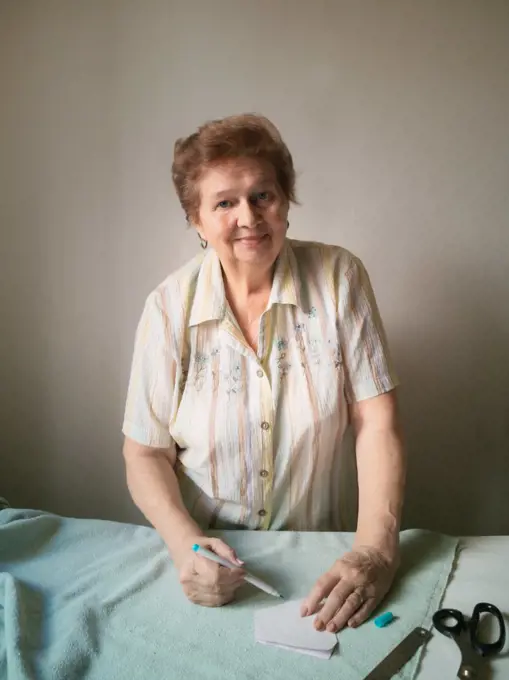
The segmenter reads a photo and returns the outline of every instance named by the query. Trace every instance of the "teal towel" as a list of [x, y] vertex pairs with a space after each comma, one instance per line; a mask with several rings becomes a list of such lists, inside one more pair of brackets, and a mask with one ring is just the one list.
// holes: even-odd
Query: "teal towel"
[[[152, 528], [103, 521], [70, 519], [31, 510], [4, 509], [0, 513], [0, 678], [10, 680], [70, 680], [77, 678], [104, 680], [243, 680], [289, 680], [329, 679], [361, 680], [414, 626], [430, 626], [432, 613], [439, 607], [453, 563], [458, 540], [444, 535], [417, 530], [402, 532], [402, 564], [395, 586], [379, 611], [391, 610], [397, 619], [384, 629], [376, 628], [372, 619], [357, 629], [339, 633], [339, 648], [328, 661], [258, 644], [254, 640], [253, 617], [255, 609], [276, 604], [273, 598], [247, 584], [240, 591], [237, 603], [212, 610], [190, 604], [182, 593], [174, 567], [160, 538]], [[304, 597], [318, 576], [352, 545], [353, 534], [231, 531], [218, 533], [235, 548], [251, 569], [279, 589], [288, 599]], [[414, 677], [419, 658], [417, 654], [398, 677], [408, 680]]]

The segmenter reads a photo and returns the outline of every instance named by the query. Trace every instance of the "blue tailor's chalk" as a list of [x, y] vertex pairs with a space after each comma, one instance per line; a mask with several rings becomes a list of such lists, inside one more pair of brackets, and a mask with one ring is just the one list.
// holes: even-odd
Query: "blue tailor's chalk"
[[393, 612], [387, 612], [375, 618], [374, 622], [377, 627], [381, 628], [385, 626], [390, 623], [393, 619], [394, 617], [392, 613]]

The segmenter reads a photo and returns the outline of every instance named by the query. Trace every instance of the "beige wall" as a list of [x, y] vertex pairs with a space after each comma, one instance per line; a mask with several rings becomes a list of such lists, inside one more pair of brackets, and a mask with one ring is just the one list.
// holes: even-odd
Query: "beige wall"
[[301, 207], [291, 213], [291, 234], [345, 245], [362, 258], [371, 273], [403, 384], [401, 396], [410, 463], [405, 523], [458, 533], [509, 533], [509, 4], [503, 0], [369, 1], [199, 0], [0, 1], [0, 224], [1, 228], [0, 439], [0, 492], [17, 504], [77, 515], [140, 521], [125, 490], [120, 429], [135, 326], [146, 294], [168, 273], [197, 251], [197, 239], [186, 228], [169, 180], [173, 140], [207, 118], [249, 110], [262, 111], [276, 122], [291, 147], [299, 173]]

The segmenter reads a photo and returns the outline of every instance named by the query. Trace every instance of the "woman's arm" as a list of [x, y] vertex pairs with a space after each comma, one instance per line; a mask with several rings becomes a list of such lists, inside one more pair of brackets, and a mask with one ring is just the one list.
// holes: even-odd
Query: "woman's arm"
[[168, 427], [175, 390], [176, 368], [181, 358], [172, 345], [172, 334], [167, 313], [168, 301], [159, 290], [148, 297], [137, 329], [123, 427], [125, 441], [123, 450], [126, 466], [127, 484], [134, 502], [165, 542], [176, 566], [184, 592], [192, 602], [209, 606], [219, 606], [233, 599], [236, 590], [243, 582], [243, 571], [239, 569], [227, 569], [197, 555], [192, 549], [194, 542], [241, 566], [234, 551], [218, 538], [207, 538], [185, 508], [175, 472], [176, 453]]
[[197, 536], [203, 536], [203, 533], [188, 513], [183, 502], [174, 468], [175, 460], [170, 449], [159, 449], [146, 446], [126, 437], [123, 450], [126, 466], [127, 485], [134, 502], [147, 519], [154, 527], [166, 544], [172, 557], [178, 565], [189, 552]]
[[[399, 534], [405, 482], [406, 467], [394, 393], [391, 392], [354, 403], [350, 410], [352, 423], [356, 436], [356, 445], [359, 491], [359, 507], [357, 531], [352, 551], [344, 555], [318, 580], [301, 609], [303, 615], [317, 614], [314, 625], [319, 630], [338, 631], [347, 624], [354, 627], [362, 623], [367, 618], [388, 592], [399, 564]], [[327, 601], [319, 611], [319, 604], [325, 597]]]
[[[170, 449], [159, 449], [146, 446], [126, 437], [123, 451], [126, 464], [127, 484], [134, 502], [153, 526], [166, 544], [179, 572], [180, 581], [185, 594], [192, 602], [207, 606], [220, 606], [232, 600], [236, 591], [243, 583], [244, 572], [234, 550], [217, 538], [207, 538], [185, 509], [174, 468], [174, 455]], [[204, 547], [211, 549], [219, 555], [239, 565], [239, 569], [227, 569], [196, 555], [192, 549], [193, 543], [198, 543]]]
[[354, 547], [367, 546], [377, 549], [390, 561], [399, 559], [399, 535], [406, 477], [406, 462], [398, 413], [395, 390], [384, 394], [352, 404], [350, 408], [350, 417], [355, 436], [359, 494], [358, 522]]

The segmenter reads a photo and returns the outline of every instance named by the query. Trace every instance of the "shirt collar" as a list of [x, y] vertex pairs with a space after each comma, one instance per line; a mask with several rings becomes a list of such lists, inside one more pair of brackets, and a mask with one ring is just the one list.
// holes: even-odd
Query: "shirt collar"
[[[223, 319], [226, 313], [227, 305], [221, 266], [219, 259], [215, 251], [211, 249], [205, 256], [202, 262], [198, 276], [189, 322], [189, 327], [210, 321]], [[302, 307], [300, 285], [295, 257], [290, 241], [286, 239], [276, 263], [272, 287], [268, 305], [268, 310], [275, 304], [285, 304]]]
[[300, 284], [295, 256], [291, 245], [291, 241], [286, 239], [280, 254], [277, 260], [274, 275], [271, 293], [269, 299], [268, 308], [275, 304], [285, 304], [302, 307]]
[[188, 326], [194, 326], [209, 321], [216, 320], [220, 320], [224, 318], [226, 309], [226, 299], [221, 267], [219, 259], [215, 251], [212, 249], [206, 253], [201, 265], [198, 275]]

